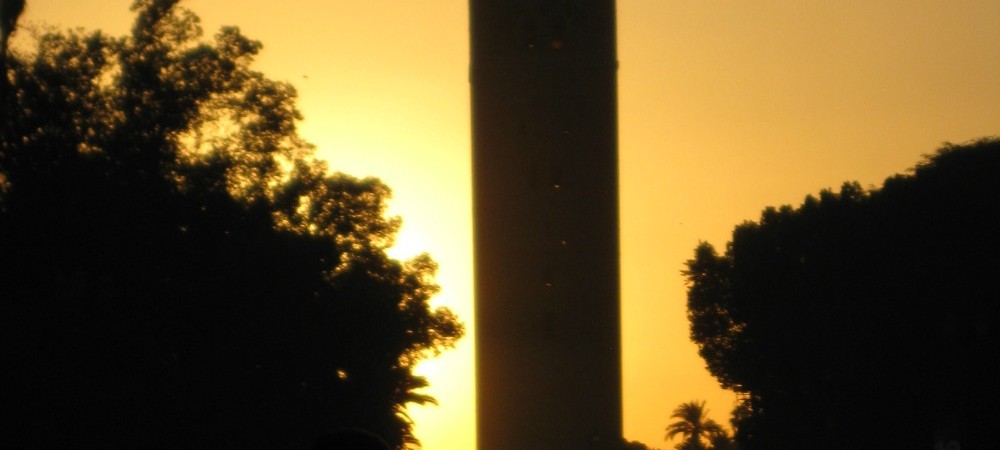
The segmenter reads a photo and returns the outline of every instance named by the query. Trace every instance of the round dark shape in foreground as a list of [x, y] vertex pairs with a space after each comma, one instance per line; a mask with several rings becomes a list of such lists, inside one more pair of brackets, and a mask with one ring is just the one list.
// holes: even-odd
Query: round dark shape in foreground
[[391, 450], [386, 442], [377, 436], [369, 432], [360, 429], [348, 428], [333, 431], [318, 438], [313, 447], [313, 450]]

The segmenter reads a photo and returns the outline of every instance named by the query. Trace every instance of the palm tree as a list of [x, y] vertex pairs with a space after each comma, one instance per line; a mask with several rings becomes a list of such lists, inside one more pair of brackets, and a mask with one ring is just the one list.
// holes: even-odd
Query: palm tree
[[717, 433], [724, 433], [720, 425], [711, 419], [707, 418], [707, 411], [705, 407], [705, 401], [693, 401], [680, 404], [673, 412], [671, 418], [678, 419], [666, 427], [666, 440], [670, 440], [678, 435], [682, 435], [682, 442], [675, 447], [679, 450], [706, 450], [707, 446], [704, 441], [710, 436]]

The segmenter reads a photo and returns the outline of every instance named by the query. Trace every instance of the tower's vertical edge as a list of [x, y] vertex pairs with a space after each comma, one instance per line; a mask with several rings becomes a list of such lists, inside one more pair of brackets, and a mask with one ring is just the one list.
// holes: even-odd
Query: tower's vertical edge
[[476, 285], [477, 417], [479, 450], [614, 449], [622, 436], [620, 346], [617, 115], [617, 71], [614, 0], [470, 0], [475, 279]]

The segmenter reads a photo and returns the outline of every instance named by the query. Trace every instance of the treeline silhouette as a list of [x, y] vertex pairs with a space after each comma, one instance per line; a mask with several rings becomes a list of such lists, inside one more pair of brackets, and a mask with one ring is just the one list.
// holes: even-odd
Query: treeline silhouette
[[688, 300], [691, 335], [712, 374], [726, 387], [744, 395], [743, 416], [735, 435], [742, 449], [949, 448], [976, 449], [1000, 448], [1000, 407], [1000, 370], [994, 361], [1000, 350], [1000, 139], [984, 139], [964, 145], [947, 145], [917, 165], [911, 174], [890, 177], [881, 189], [865, 190], [856, 183], [844, 183], [839, 193], [823, 190], [818, 199], [809, 195], [800, 207], [766, 208], [759, 221], [739, 225], [722, 255], [703, 242], [687, 265]]
[[237, 28], [222, 28], [212, 41], [203, 41], [197, 17], [171, 0], [138, 0], [133, 7], [137, 20], [126, 38], [79, 31], [45, 32], [30, 50], [2, 52], [0, 163], [0, 329], [3, 354], [0, 445], [6, 448], [308, 448], [320, 435], [337, 428], [364, 429], [398, 448], [415, 441], [404, 406], [434, 401], [419, 392], [428, 382], [411, 371], [417, 362], [450, 346], [463, 335], [463, 327], [447, 308], [430, 308], [435, 263], [425, 255], [402, 263], [385, 255], [400, 222], [384, 215], [390, 191], [381, 181], [330, 173], [296, 132], [295, 90], [250, 68], [261, 44], [242, 35]]

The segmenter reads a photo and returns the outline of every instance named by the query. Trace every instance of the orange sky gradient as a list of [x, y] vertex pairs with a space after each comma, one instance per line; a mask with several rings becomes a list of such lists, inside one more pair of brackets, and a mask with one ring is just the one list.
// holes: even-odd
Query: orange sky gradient
[[[624, 412], [626, 438], [660, 448], [672, 448], [662, 437], [672, 409], [683, 401], [705, 399], [714, 419], [725, 424], [735, 396], [718, 388], [688, 338], [685, 289], [680, 272], [700, 239], [723, 247], [736, 223], [756, 219], [765, 205], [799, 204], [805, 195], [855, 179], [868, 187], [910, 167], [945, 141], [960, 142], [1000, 132], [1000, 1], [735, 1], [619, 0], [618, 12]], [[429, 450], [475, 449], [470, 140], [467, 1], [402, 2], [386, 0], [301, 0], [293, 2], [190, 0], [182, 3], [200, 16], [207, 35], [230, 23], [266, 45], [256, 67], [270, 77], [291, 82], [300, 91], [301, 133], [337, 171], [382, 177], [396, 192], [390, 210], [405, 220], [393, 255], [404, 258], [426, 250], [441, 264], [438, 280], [443, 289], [434, 302], [454, 309], [467, 324], [468, 335], [456, 349], [420, 366], [441, 406], [411, 408], [418, 436]], [[104, 30], [119, 36], [131, 28], [130, 0], [28, 0], [24, 27], [13, 39], [29, 39], [31, 23]]]

